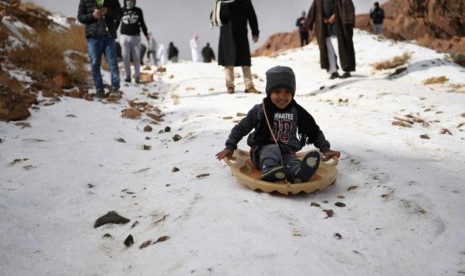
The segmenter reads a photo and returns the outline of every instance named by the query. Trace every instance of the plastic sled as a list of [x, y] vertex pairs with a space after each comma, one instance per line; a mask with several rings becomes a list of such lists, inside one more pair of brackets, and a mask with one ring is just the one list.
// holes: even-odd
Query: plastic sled
[[[323, 190], [328, 186], [334, 183], [336, 179], [337, 171], [336, 166], [338, 162], [338, 158], [334, 158], [332, 162], [329, 163], [321, 162], [317, 171], [308, 182], [292, 184], [284, 181], [272, 183], [260, 180], [260, 172], [253, 164], [250, 158], [249, 152], [240, 149], [234, 150], [233, 159], [224, 158], [225, 163], [230, 167], [233, 174], [239, 182], [252, 190], [260, 190], [267, 193], [277, 192], [285, 195], [292, 194], [297, 194], [301, 192], [307, 193], [311, 193], [318, 190]], [[302, 159], [308, 151], [298, 153], [297, 158]]]

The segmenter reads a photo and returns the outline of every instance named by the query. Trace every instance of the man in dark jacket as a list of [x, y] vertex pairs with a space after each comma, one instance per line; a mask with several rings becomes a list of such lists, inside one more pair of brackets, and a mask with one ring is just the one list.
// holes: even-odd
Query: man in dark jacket
[[377, 2], [374, 3], [374, 8], [370, 10], [370, 18], [372, 19], [373, 27], [373, 33], [376, 34], [381, 34], [383, 31], [383, 21], [385, 16], [384, 11], [381, 7], [380, 9], [379, 3]]
[[203, 58], [203, 62], [208, 63], [209, 63], [213, 60], [215, 60], [215, 55], [213, 49], [211, 48], [209, 43], [208, 42], [204, 48], [203, 46], [201, 53]]
[[301, 47], [302, 47], [308, 44], [309, 42], [309, 31], [306, 20], [306, 15], [305, 11], [303, 11], [301, 17], [298, 18], [296, 22], [296, 26], [298, 27], [300, 37]]
[[[355, 53], [352, 39], [353, 37], [353, 28], [355, 24], [355, 9], [352, 0], [314, 0], [307, 17], [307, 23], [310, 30], [314, 30], [320, 51], [320, 64], [321, 68], [327, 70], [331, 79], [339, 77], [344, 78], [352, 77], [350, 71], [355, 71]], [[337, 71], [338, 68], [336, 51], [333, 47], [333, 43], [337, 44], [340, 63], [342, 68], [345, 73], [340, 77]]]
[[89, 53], [89, 57], [92, 70], [92, 77], [94, 81], [96, 92], [95, 96], [101, 98], [105, 97], [101, 71], [100, 71], [102, 55], [104, 54], [110, 68], [111, 76], [111, 91], [118, 91], [120, 87], [120, 82], [118, 64], [118, 58], [116, 52], [116, 30], [121, 19], [121, 7], [118, 0], [80, 0], [78, 12], [78, 21], [85, 25], [87, 44], [87, 49]]
[[223, 4], [222, 9], [222, 16], [226, 19], [224, 23], [220, 28], [220, 32], [218, 56], [218, 64], [225, 67], [225, 74], [227, 93], [235, 93], [234, 80], [234, 67], [241, 66], [243, 73], [246, 93], [260, 93], [254, 86], [252, 79], [251, 66], [251, 57], [248, 36], [247, 23], [250, 27], [252, 32], [252, 40], [254, 43], [258, 42], [259, 36], [258, 22], [254, 8], [250, 0], [237, 0], [228, 4]]
[[140, 82], [140, 73], [141, 55], [141, 40], [140, 35], [141, 29], [148, 42], [148, 31], [144, 19], [142, 10], [138, 7], [136, 7], [136, 0], [124, 0], [123, 14], [122, 18], [121, 29], [122, 55], [126, 75], [125, 82], [131, 82], [131, 69], [130, 62], [132, 57], [134, 68], [134, 75], [136, 84]]

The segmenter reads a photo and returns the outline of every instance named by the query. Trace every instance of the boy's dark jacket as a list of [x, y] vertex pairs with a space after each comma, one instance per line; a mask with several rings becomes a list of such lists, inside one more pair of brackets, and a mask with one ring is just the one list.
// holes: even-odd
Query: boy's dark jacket
[[[98, 8], [97, 1], [93, 0], [80, 0], [78, 11], [78, 21], [85, 25], [85, 30], [86, 38], [94, 37], [97, 33], [98, 26], [97, 24], [98, 20], [93, 17], [93, 11]], [[108, 11], [104, 18], [109, 35], [113, 38], [117, 38], [117, 29], [122, 17], [122, 12], [121, 7], [118, 0], [105, 0], [103, 6], [107, 7]]]
[[[298, 152], [305, 144], [314, 144], [323, 153], [330, 150], [330, 144], [327, 140], [312, 116], [303, 108], [293, 100], [285, 109], [280, 110], [274, 105], [268, 97], [265, 97], [264, 103], [271, 126], [282, 151]], [[252, 147], [275, 143], [269, 130], [265, 117], [263, 109], [263, 104], [256, 104], [248, 113], [232, 130], [226, 142], [226, 148], [233, 152], [236, 148], [241, 139], [255, 129], [249, 136], [247, 140], [247, 144]], [[285, 120], [285, 124], [273, 119], [277, 113], [280, 113], [282, 118], [292, 118], [292, 120]], [[287, 133], [283, 137], [282, 133]]]

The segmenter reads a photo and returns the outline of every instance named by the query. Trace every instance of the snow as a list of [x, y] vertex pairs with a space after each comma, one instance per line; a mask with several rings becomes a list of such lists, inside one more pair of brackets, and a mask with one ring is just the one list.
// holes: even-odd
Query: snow
[[[297, 76], [296, 100], [312, 114], [335, 150], [342, 151], [336, 183], [317, 193], [285, 196], [252, 191], [238, 183], [225, 163], [217, 161], [214, 156], [220, 150], [236, 121], [264, 96], [243, 93], [242, 76], [236, 79], [236, 94], [226, 94], [222, 68], [214, 64], [184, 62], [166, 65], [167, 73], [156, 73], [155, 83], [123, 86], [123, 100], [115, 104], [62, 97], [58, 103], [49, 106], [50, 99], [43, 98], [24, 124], [0, 122], [0, 234], [2, 241], [0, 252], [0, 269], [3, 275], [458, 275], [465, 274], [465, 231], [464, 170], [465, 108], [464, 69], [448, 62], [446, 55], [411, 44], [382, 39], [357, 30], [354, 37], [357, 59], [357, 72], [349, 79], [329, 80], [326, 72], [320, 69], [318, 47], [313, 43], [301, 49], [290, 50], [274, 57], [254, 57], [252, 70], [257, 88], [264, 91], [266, 70], [275, 65], [291, 65]], [[142, 131], [152, 121], [145, 115], [139, 120], [122, 119], [121, 111], [129, 107], [127, 101], [136, 99], [159, 107], [165, 116], [152, 132]], [[374, 71], [373, 64], [406, 53], [411, 53], [407, 71], [392, 78], [387, 78], [394, 70]], [[112, 210], [132, 221], [124, 225], [108, 224], [94, 229], [96, 219]], [[409, 128], [392, 125], [398, 119], [407, 120], [413, 118], [420, 119]], [[441, 76], [450, 79], [444, 84], [424, 85], [426, 79]], [[139, 249], [142, 243], [149, 240], [153, 242], [164, 235], [170, 239]], [[127, 248], [123, 243], [128, 235], [133, 235], [135, 244]], [[149, 93], [159, 93], [159, 99], [148, 98]], [[334, 210], [334, 215], [329, 218], [324, 210]], [[183, 138], [176, 142], [171, 138], [177, 134]], [[244, 138], [239, 148], [248, 149]], [[345, 203], [345, 207], [336, 207], [337, 202]], [[151, 150], [143, 150], [144, 145], [151, 146]], [[440, 134], [446, 128], [451, 134]]]

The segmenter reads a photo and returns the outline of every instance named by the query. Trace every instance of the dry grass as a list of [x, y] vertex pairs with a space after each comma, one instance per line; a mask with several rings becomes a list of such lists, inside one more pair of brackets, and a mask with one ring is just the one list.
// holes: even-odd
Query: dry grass
[[452, 61], [453, 62], [463, 67], [465, 67], [465, 55], [463, 54], [456, 53], [452, 53], [451, 55], [450, 53], [450, 58]]
[[37, 30], [37, 34], [28, 37], [37, 44], [33, 46], [27, 46], [11, 50], [8, 54], [8, 59], [14, 64], [19, 67], [32, 72], [34, 75], [43, 76], [49, 78], [53, 78], [58, 72], [66, 72], [70, 75], [73, 82], [77, 84], [86, 83], [89, 74], [85, 68], [88, 60], [78, 59], [73, 59], [75, 69], [71, 71], [65, 60], [65, 52], [71, 50], [86, 53], [86, 43], [83, 26], [73, 26], [66, 32], [59, 33], [46, 29]]
[[376, 70], [383, 70], [395, 68], [402, 65], [406, 64], [411, 57], [412, 56], [408, 53], [405, 53], [401, 56], [397, 56], [395, 57], [390, 60], [383, 61], [378, 63], [376, 63], [373, 65]]
[[425, 80], [424, 83], [426, 85], [439, 84], [443, 84], [449, 80], [448, 78], [444, 76], [439, 76], [441, 77], [432, 77]]
[[420, 46], [428, 48], [431, 48], [431, 45], [433, 45], [434, 39], [432, 35], [427, 34], [422, 37], [417, 39], [416, 40], [417, 44]]
[[22, 92], [22, 88], [23, 89], [21, 84], [17, 79], [10, 77], [8, 73], [4, 71], [0, 70], [0, 84], [2, 84], [4, 85], [13, 91], [17, 94], [19, 94]]

